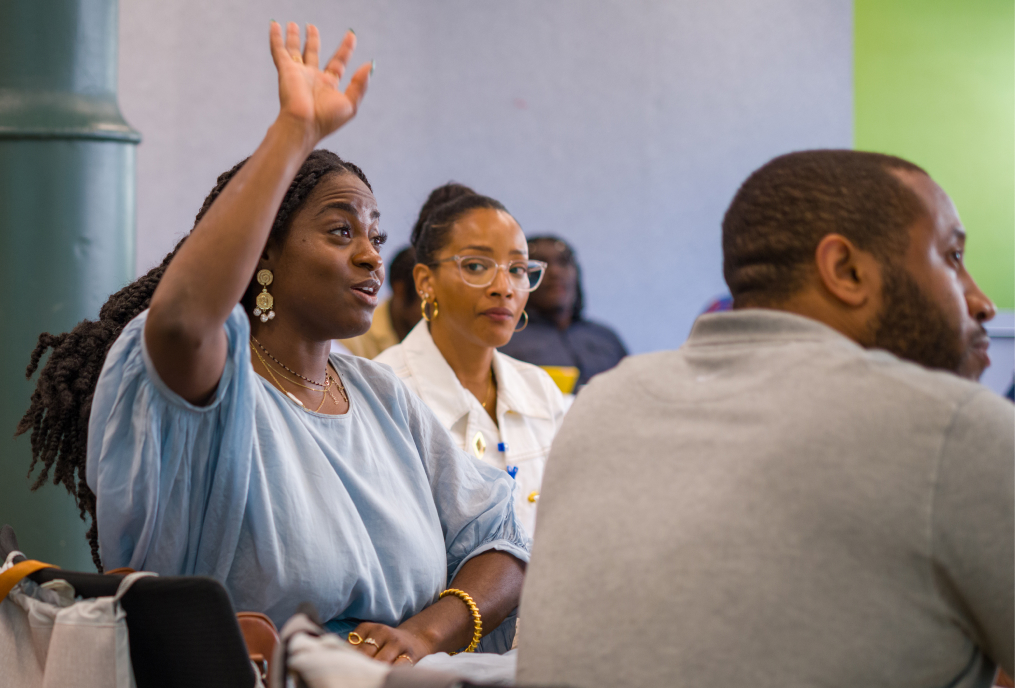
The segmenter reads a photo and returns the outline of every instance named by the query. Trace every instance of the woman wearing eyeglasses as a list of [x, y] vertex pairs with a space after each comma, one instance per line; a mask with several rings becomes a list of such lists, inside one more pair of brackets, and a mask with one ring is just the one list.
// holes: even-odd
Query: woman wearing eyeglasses
[[529, 293], [539, 285], [547, 264], [529, 259], [526, 239], [519, 225], [501, 203], [456, 183], [434, 189], [424, 206], [410, 238], [418, 256], [413, 278], [422, 301], [423, 318], [400, 344], [382, 352], [375, 360], [389, 365], [434, 412], [458, 444], [478, 459], [506, 471], [516, 479], [517, 514], [532, 534], [545, 462], [567, 406], [552, 378], [539, 368], [496, 351], [529, 321], [525, 309]]

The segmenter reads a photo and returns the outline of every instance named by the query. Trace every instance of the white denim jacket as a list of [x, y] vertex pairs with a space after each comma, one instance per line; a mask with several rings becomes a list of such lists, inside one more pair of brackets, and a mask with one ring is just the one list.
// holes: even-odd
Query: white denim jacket
[[535, 524], [537, 503], [545, 465], [553, 439], [569, 405], [549, 375], [537, 366], [520, 361], [495, 351], [493, 365], [497, 386], [496, 425], [477, 399], [463, 387], [433, 341], [426, 322], [421, 320], [401, 343], [382, 352], [373, 360], [391, 366], [396, 374], [424, 401], [448, 430], [457, 444], [472, 455], [497, 468], [513, 473], [519, 489], [516, 494], [518, 516], [531, 535]]

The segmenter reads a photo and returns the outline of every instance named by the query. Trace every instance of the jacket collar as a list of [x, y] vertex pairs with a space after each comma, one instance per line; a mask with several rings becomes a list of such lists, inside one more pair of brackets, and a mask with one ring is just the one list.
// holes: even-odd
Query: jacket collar
[[[434, 342], [425, 321], [421, 320], [410, 332], [401, 344], [403, 349], [407, 369], [417, 383], [420, 397], [435, 414], [444, 426], [449, 428], [473, 408], [473, 397], [462, 385]], [[510, 358], [495, 350], [493, 368], [498, 384], [497, 416], [501, 417], [508, 410], [527, 416], [550, 419], [549, 410], [534, 402], [534, 392], [512, 363]]]
[[827, 325], [811, 318], [779, 310], [759, 308], [747, 308], [739, 310], [701, 315], [694, 323], [686, 344], [690, 346], [697, 346], [746, 342], [789, 341], [827, 341], [861, 349], [859, 344]]

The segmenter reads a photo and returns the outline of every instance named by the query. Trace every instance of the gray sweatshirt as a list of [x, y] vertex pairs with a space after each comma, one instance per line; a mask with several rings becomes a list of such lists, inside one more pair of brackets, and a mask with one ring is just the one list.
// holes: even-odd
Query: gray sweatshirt
[[758, 309], [701, 316], [680, 350], [627, 358], [618, 368], [595, 378], [577, 399], [554, 442], [544, 478], [533, 553], [522, 598], [518, 682], [577, 686], [686, 686], [696, 688], [817, 686], [870, 687], [988, 686], [997, 662], [1012, 676], [1014, 651], [1014, 407], [982, 386], [861, 347], [816, 321], [782, 312]]

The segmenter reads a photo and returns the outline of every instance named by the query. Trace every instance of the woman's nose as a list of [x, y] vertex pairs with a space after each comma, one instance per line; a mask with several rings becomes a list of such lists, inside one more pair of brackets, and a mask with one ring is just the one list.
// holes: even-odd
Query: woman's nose
[[355, 262], [359, 265], [367, 268], [371, 271], [376, 271], [384, 264], [379, 253], [372, 243], [367, 242], [367, 247], [358, 252], [355, 258]]
[[514, 292], [514, 285], [509, 276], [508, 269], [500, 265], [495, 268], [496, 272], [494, 278], [489, 288], [491, 294], [502, 294], [506, 296], [511, 296]]

